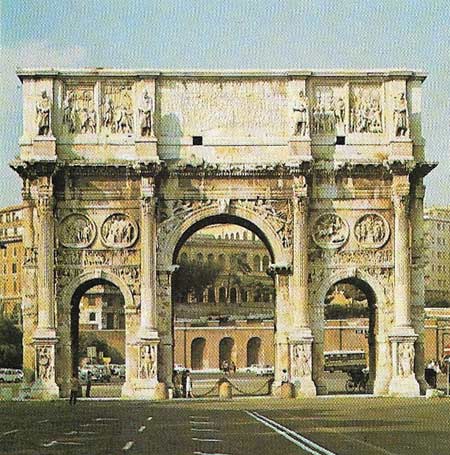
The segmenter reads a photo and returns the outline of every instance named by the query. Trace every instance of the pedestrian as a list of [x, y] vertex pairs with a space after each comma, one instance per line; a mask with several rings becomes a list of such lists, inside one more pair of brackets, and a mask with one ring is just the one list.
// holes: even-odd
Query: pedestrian
[[289, 375], [286, 369], [284, 369], [282, 370], [281, 379], [281, 384], [288, 384], [290, 382], [289, 379]]
[[79, 381], [77, 377], [75, 376], [73, 376], [70, 381], [70, 389], [71, 393], [70, 394], [70, 405], [75, 405], [77, 399], [79, 387]]
[[182, 382], [181, 377], [178, 371], [174, 371], [173, 377], [174, 393], [175, 398], [180, 398], [183, 396], [182, 393]]
[[192, 380], [189, 371], [187, 371], [186, 376], [185, 395], [186, 398], [193, 398], [192, 389]]
[[86, 382], [86, 387], [85, 396], [86, 398], [90, 398], [91, 389], [92, 383], [91, 374], [88, 370]]
[[185, 397], [186, 395], [186, 388], [187, 376], [188, 370], [183, 370], [183, 372], [181, 378], [182, 392], [182, 396]]

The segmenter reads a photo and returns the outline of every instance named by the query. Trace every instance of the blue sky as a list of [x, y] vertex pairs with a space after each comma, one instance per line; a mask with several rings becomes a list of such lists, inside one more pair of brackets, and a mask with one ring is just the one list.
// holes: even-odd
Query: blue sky
[[0, 110], [0, 206], [20, 201], [20, 182], [6, 164], [19, 152], [17, 144], [21, 129], [21, 98], [20, 83], [14, 75], [16, 66], [51, 66], [80, 67], [89, 66], [137, 68], [262, 68], [368, 68], [405, 67], [424, 70], [430, 73], [424, 88], [424, 135], [427, 142], [427, 159], [440, 161], [439, 167], [426, 179], [428, 204], [450, 205], [450, 166], [448, 158], [450, 154], [450, 9], [448, 0], [339, 0], [196, 0], [146, 0], [57, 0], [51, 1], [1, 0], [0, 68], [1, 73]]

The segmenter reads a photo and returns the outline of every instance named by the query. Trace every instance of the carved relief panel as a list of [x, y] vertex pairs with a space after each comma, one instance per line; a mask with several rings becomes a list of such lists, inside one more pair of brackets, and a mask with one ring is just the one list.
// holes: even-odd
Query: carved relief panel
[[136, 242], [138, 235], [138, 227], [136, 222], [127, 215], [122, 213], [117, 213], [109, 216], [103, 223], [101, 229], [101, 238], [104, 245], [113, 248], [127, 248], [132, 246]]
[[61, 222], [59, 226], [59, 240], [62, 245], [69, 248], [87, 248], [92, 244], [96, 236], [96, 225], [90, 218], [83, 214], [72, 214], [65, 217]]
[[311, 113], [312, 133], [322, 135], [345, 134], [346, 128], [348, 106], [345, 86], [330, 86], [320, 85], [313, 88], [311, 107]]
[[102, 85], [101, 108], [101, 123], [104, 129], [112, 133], [125, 134], [133, 132], [134, 128], [133, 97], [133, 86], [129, 83], [107, 83]]
[[333, 213], [326, 213], [319, 216], [316, 220], [313, 227], [313, 239], [316, 244], [322, 248], [329, 249], [334, 249], [339, 248], [347, 242], [349, 235], [349, 227], [347, 222], [337, 214]]
[[94, 84], [65, 84], [64, 91], [62, 109], [62, 121], [67, 132], [73, 134], [95, 134], [97, 130], [97, 111], [94, 93]]
[[144, 345], [139, 347], [139, 379], [151, 379], [156, 378], [157, 370], [157, 346], [154, 344], [150, 345]]
[[351, 133], [383, 133], [383, 112], [382, 108], [383, 104], [382, 92], [380, 86], [366, 85], [352, 85], [350, 91], [350, 127], [349, 129]]
[[360, 245], [366, 248], [381, 248], [388, 240], [390, 231], [388, 222], [380, 215], [373, 213], [370, 214], [367, 214], [358, 219], [354, 227], [354, 234], [357, 241]]

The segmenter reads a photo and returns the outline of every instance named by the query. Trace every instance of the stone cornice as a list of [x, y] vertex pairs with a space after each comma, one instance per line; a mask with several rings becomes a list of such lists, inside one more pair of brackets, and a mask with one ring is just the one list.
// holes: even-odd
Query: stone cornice
[[80, 68], [76, 69], [50, 68], [24, 68], [18, 70], [17, 74], [20, 80], [31, 78], [78, 78], [82, 77], [109, 78], [133, 78], [137, 79], [146, 78], [221, 78], [301, 78], [305, 79], [310, 77], [343, 78], [362, 78], [405, 79], [415, 79], [423, 81], [427, 76], [426, 72], [409, 69], [292, 69], [266, 70], [255, 69], [243, 70], [206, 70], [184, 69], [180, 70], [162, 69], [124, 69], [102, 68]]
[[17, 159], [10, 162], [10, 167], [14, 170], [23, 178], [36, 178], [44, 176], [52, 176], [56, 172], [58, 165], [56, 160], [52, 160], [26, 161]]

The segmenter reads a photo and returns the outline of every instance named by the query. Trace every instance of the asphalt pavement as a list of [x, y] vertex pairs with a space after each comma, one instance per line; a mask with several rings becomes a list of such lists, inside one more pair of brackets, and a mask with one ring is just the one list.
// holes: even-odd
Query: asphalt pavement
[[291, 400], [281, 400], [273, 398], [241, 398], [228, 401], [210, 400], [177, 400], [162, 402], [104, 401], [84, 400], [71, 407], [66, 401], [46, 402], [18, 402], [0, 403], [0, 454], [72, 455], [129, 454], [175, 455], [180, 454], [213, 455], [279, 455], [302, 454], [317, 455], [411, 455], [442, 455], [450, 453], [450, 399], [399, 399], [356, 396]]

